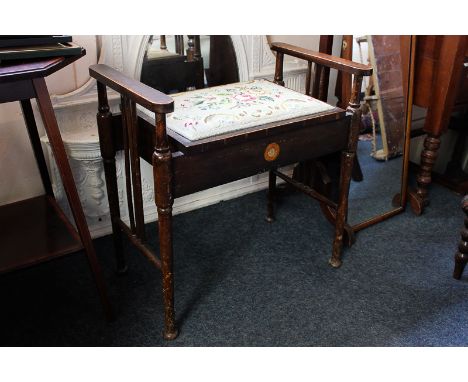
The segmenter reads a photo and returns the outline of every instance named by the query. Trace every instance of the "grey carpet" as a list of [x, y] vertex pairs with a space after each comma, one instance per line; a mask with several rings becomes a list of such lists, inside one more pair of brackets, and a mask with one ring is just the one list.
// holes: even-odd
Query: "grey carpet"
[[[317, 203], [303, 195], [295, 193], [284, 195], [278, 207], [277, 221], [270, 225], [264, 222], [266, 192], [260, 192], [176, 216], [174, 220], [176, 318], [180, 328], [180, 336], [173, 342], [162, 341], [163, 312], [159, 271], [152, 268], [145, 258], [127, 246], [129, 273], [118, 277], [114, 272], [112, 239], [108, 236], [94, 241], [117, 315], [116, 321], [109, 324], [104, 319], [84, 255], [77, 254], [33, 268], [5, 275], [0, 278], [0, 345], [147, 346], [468, 346], [468, 269], [461, 282], [452, 279], [453, 259], [463, 219], [459, 206], [460, 197], [434, 184], [431, 190], [432, 205], [418, 218], [409, 211], [359, 233], [356, 244], [345, 252], [343, 266], [336, 271], [327, 264], [331, 252], [332, 228], [321, 214]], [[148, 224], [148, 232], [155, 245], [157, 234], [155, 224]]]

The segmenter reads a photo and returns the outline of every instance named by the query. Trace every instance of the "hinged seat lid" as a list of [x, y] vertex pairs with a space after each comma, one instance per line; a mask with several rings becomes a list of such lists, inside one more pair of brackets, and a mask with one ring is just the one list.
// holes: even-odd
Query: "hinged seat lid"
[[[185, 92], [171, 95], [174, 101], [174, 112], [167, 115], [166, 121], [168, 129], [191, 141], [196, 141], [245, 129], [304, 116], [309, 116], [329, 111], [337, 110], [336, 108], [326, 103], [295, 91], [265, 80], [255, 80], [244, 82]], [[154, 113], [143, 108], [139, 109], [154, 119]]]

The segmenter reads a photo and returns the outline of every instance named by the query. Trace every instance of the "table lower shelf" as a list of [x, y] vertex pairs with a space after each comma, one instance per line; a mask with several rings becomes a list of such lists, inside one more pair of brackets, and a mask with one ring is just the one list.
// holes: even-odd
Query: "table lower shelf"
[[2, 206], [0, 206], [0, 273], [6, 272], [30, 266], [81, 250], [83, 246], [77, 233], [74, 228], [64, 215], [54, 198], [46, 196], [37, 197]]

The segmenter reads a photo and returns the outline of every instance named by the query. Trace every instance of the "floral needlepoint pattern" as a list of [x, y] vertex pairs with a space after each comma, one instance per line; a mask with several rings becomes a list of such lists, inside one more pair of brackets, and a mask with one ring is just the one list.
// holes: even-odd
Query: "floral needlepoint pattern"
[[[167, 115], [167, 127], [189, 140], [193, 141], [264, 124], [328, 111], [333, 109], [333, 107], [321, 101], [275, 84], [266, 80], [256, 80], [248, 82], [238, 83], [170, 95], [174, 100], [174, 112]], [[154, 118], [154, 114], [140, 107], [141, 111], [150, 115]]]

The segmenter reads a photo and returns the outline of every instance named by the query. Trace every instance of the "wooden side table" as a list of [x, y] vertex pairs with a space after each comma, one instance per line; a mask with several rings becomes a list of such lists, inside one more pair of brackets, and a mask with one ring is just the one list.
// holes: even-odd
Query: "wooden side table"
[[[12, 61], [0, 65], [0, 103], [20, 101], [25, 122], [45, 191], [45, 195], [17, 202], [0, 207], [0, 274], [34, 265], [81, 250], [85, 252], [96, 283], [100, 298], [107, 318], [112, 319], [112, 312], [103, 279], [69, 164], [45, 81], [45, 77], [70, 64], [85, 54], [84, 48], [80, 55], [64, 57], [45, 58], [23, 61]], [[67, 218], [55, 200], [31, 104], [30, 98], [36, 98], [41, 117], [50, 143], [76, 225], [76, 229]]]
[[468, 90], [467, 69], [464, 65], [468, 56], [468, 36], [417, 36], [414, 93], [414, 104], [427, 109], [427, 114], [424, 125], [423, 130], [427, 135], [424, 141], [424, 148], [421, 154], [421, 160], [416, 179], [417, 185], [416, 189], [409, 189], [408, 195], [411, 208], [416, 215], [421, 215], [429, 202], [429, 187], [432, 182], [432, 169], [436, 162], [441, 141], [440, 137], [448, 128], [451, 114], [455, 111], [466, 111], [468, 107]]

